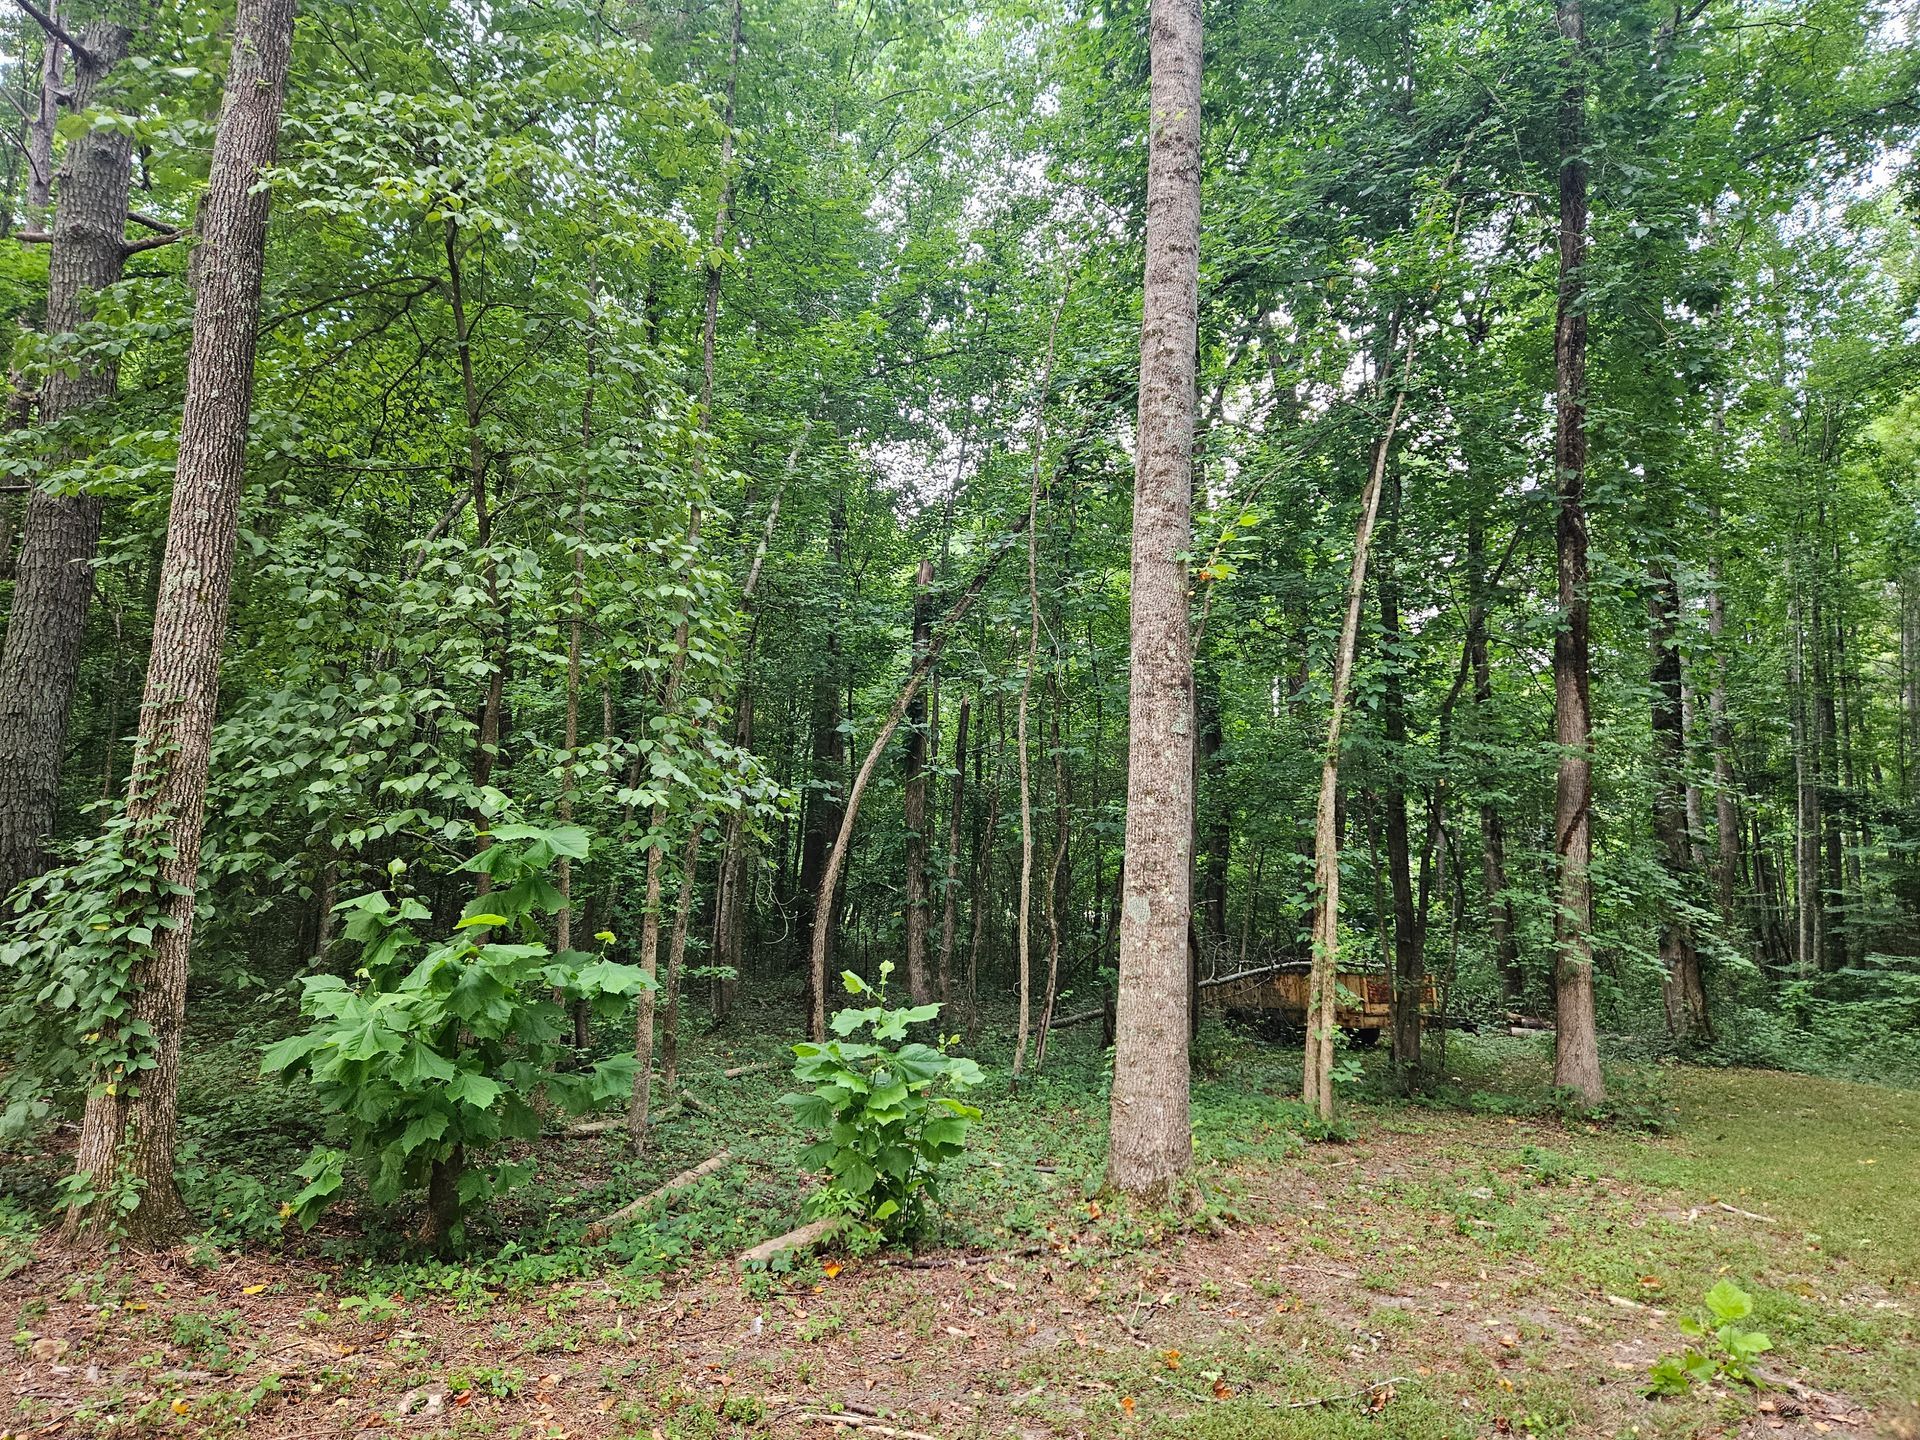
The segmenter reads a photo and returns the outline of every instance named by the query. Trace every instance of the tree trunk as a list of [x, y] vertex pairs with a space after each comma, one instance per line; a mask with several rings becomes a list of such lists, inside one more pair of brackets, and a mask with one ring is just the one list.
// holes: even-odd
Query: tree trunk
[[[1392, 1058], [1398, 1084], [1406, 1093], [1417, 1089], [1421, 1062], [1419, 1006], [1423, 967], [1421, 940], [1415, 910], [1404, 758], [1407, 742], [1403, 683], [1398, 661], [1393, 655], [1401, 638], [1396, 586], [1390, 575], [1383, 570], [1379, 591], [1382, 629], [1382, 651], [1387, 653], [1383, 721], [1388, 752], [1385, 805], [1385, 835], [1393, 914]], [[1397, 482], [1393, 501], [1398, 508]]]
[[1217, 947], [1227, 942], [1227, 902], [1231, 844], [1230, 811], [1222, 763], [1223, 733], [1217, 667], [1209, 662], [1196, 668], [1198, 721], [1198, 794], [1204, 793], [1210, 820], [1197, 837], [1201, 856], [1199, 877], [1206, 934]]
[[[908, 708], [903, 749], [903, 783], [906, 838], [905, 923], [907, 981], [912, 1005], [926, 1004], [932, 996], [927, 967], [927, 947], [929, 930], [927, 781], [928, 709], [923, 691]], [[912, 616], [912, 655], [916, 665], [926, 651], [931, 614], [932, 561], [928, 558], [921, 563], [917, 577]]]
[[1340, 900], [1340, 753], [1347, 697], [1357, 648], [1371, 539], [1378, 516], [1390, 450], [1403, 409], [1414, 358], [1414, 328], [1409, 326], [1405, 363], [1385, 427], [1374, 445], [1368, 477], [1362, 493], [1340, 637], [1334, 658], [1328, 723], [1316, 809], [1313, 850], [1315, 878], [1311, 965], [1306, 1009], [1302, 1096], [1322, 1119], [1332, 1119], [1334, 1100], [1332, 1085], [1334, 1037], [1337, 1026], [1337, 983]]
[[1788, 578], [1789, 620], [1787, 672], [1790, 718], [1790, 737], [1795, 778], [1794, 880], [1796, 909], [1795, 961], [1802, 973], [1813, 973], [1821, 964], [1823, 919], [1820, 889], [1818, 844], [1821, 825], [1821, 803], [1816, 765], [1809, 753], [1808, 717], [1809, 705], [1805, 676], [1805, 631], [1798, 577], [1792, 572], [1791, 561]]
[[667, 962], [661, 990], [666, 1002], [660, 1029], [660, 1062], [663, 1094], [669, 1097], [677, 1094], [680, 1020], [680, 996], [686, 946], [703, 832], [702, 825], [696, 820], [687, 839], [673, 927], [669, 940]]
[[1669, 889], [1660, 922], [1659, 949], [1664, 973], [1663, 992], [1670, 1036], [1682, 1046], [1712, 1038], [1699, 954], [1685, 908], [1691, 899], [1695, 875], [1685, 801], [1686, 750], [1682, 704], [1682, 664], [1677, 635], [1681, 598], [1676, 580], [1663, 561], [1648, 564], [1654, 785], [1653, 824]]
[[[211, 741], [245, 470], [269, 196], [259, 177], [274, 161], [295, 9], [294, 0], [242, 0], [205, 197], [201, 200], [196, 304], [177, 463], [153, 629], [152, 648], [127, 811], [133, 843], [157, 851], [166, 894], [150, 948], [136, 958], [129, 980], [134, 1021], [146, 1028], [149, 1067], [135, 1076], [104, 1077], [88, 1099], [77, 1156], [77, 1173], [93, 1177], [94, 1203], [69, 1209], [62, 1232], [68, 1242], [99, 1239], [110, 1226], [122, 1226], [135, 1246], [162, 1247], [174, 1240], [183, 1216], [173, 1172], [185, 998]], [[116, 1196], [136, 1186], [132, 1211], [116, 1210]]]
[[956, 941], [958, 887], [964, 808], [968, 734], [971, 704], [970, 697], [963, 697], [959, 708], [954, 749], [954, 775], [950, 796], [951, 809], [944, 883], [942, 925], [937, 968], [937, 981], [940, 1004], [950, 1007], [952, 1000], [951, 964]]
[[[1518, 949], [1518, 922], [1513, 901], [1507, 890], [1504, 823], [1496, 802], [1483, 796], [1479, 809], [1482, 844], [1482, 895], [1488, 935], [1488, 948], [1498, 975], [1504, 1000], [1510, 1007], [1520, 1005], [1525, 990]], [[1470, 599], [1466, 642], [1481, 744], [1488, 744], [1493, 711], [1493, 695], [1488, 632], [1489, 595], [1486, 571], [1483, 523], [1477, 509], [1468, 518], [1469, 583], [1474, 589]]]
[[1740, 830], [1737, 794], [1732, 760], [1733, 740], [1728, 708], [1727, 661], [1724, 646], [1725, 608], [1718, 537], [1710, 561], [1708, 604], [1708, 630], [1713, 650], [1713, 675], [1709, 698], [1709, 736], [1713, 761], [1717, 857], [1715, 887], [1722, 923], [1729, 935], [1736, 932], [1739, 920], [1736, 893], [1740, 859]]
[[[10, 612], [0, 656], [0, 897], [48, 868], [46, 847], [55, 823], [68, 722], [78, 675], [104, 502], [92, 494], [58, 495], [36, 486], [29, 494], [22, 525]], [[71, 336], [90, 320], [92, 295], [122, 278], [133, 141], [124, 126], [94, 126], [73, 137], [66, 147], [58, 181], [47, 290], [46, 332], [50, 337]], [[39, 419], [49, 425], [110, 399], [117, 388], [117, 362], [105, 358], [51, 369], [40, 386]], [[128, 53], [132, 33], [122, 25], [101, 21], [87, 25], [77, 37], [86, 53], [75, 55], [69, 107], [76, 114], [92, 104], [109, 73]]]
[[1200, 215], [1202, 22], [1200, 0], [1152, 0], [1150, 15], [1151, 67], [1143, 313], [1130, 589], [1130, 717], [1124, 875], [1108, 1180], [1117, 1190], [1164, 1199], [1191, 1163], [1187, 1002], [1193, 796], [1192, 675], [1187, 598], [1196, 381]]
[[1554, 646], [1556, 737], [1560, 752], [1556, 785], [1555, 844], [1558, 902], [1555, 914], [1556, 1084], [1594, 1106], [1604, 1099], [1604, 1085], [1599, 1062], [1591, 935], [1592, 776], [1587, 522], [1584, 501], [1587, 442], [1585, 422], [1587, 318], [1583, 272], [1588, 220], [1585, 68], [1589, 60], [1581, 0], [1556, 0], [1564, 79], [1559, 108], [1559, 279], [1555, 325], [1556, 409], [1557, 591], [1560, 616]]

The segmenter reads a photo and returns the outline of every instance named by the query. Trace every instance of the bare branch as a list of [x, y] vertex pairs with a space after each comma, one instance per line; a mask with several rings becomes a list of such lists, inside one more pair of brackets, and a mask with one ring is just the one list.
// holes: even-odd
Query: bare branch
[[80, 62], [90, 67], [97, 67], [99, 62], [92, 52], [76, 40], [54, 17], [42, 10], [30, 0], [18, 0], [19, 7], [40, 25], [47, 34], [70, 49]]

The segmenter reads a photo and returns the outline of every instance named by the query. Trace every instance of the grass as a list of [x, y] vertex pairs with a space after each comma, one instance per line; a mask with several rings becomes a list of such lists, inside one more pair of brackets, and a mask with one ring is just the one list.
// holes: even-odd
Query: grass
[[[1195, 1184], [1177, 1207], [1145, 1210], [1103, 1195], [1105, 1060], [1086, 1031], [1067, 1033], [1043, 1072], [1008, 1090], [1004, 1046], [977, 1046], [993, 1077], [972, 1149], [947, 1175], [941, 1212], [913, 1258], [869, 1254], [741, 1280], [728, 1257], [796, 1220], [807, 1189], [777, 1070], [725, 1081], [721, 1069], [779, 1055], [776, 1041], [696, 1037], [684, 1067], [706, 1106], [661, 1126], [659, 1153], [630, 1161], [616, 1138], [542, 1145], [536, 1181], [487, 1216], [465, 1261], [422, 1261], [386, 1240], [403, 1216], [343, 1214], [310, 1238], [281, 1232], [274, 1207], [311, 1128], [298, 1096], [253, 1081], [250, 1035], [197, 1055], [189, 1079], [196, 1193], [215, 1202], [208, 1237], [174, 1264], [76, 1267], [32, 1248], [34, 1177], [0, 1208], [0, 1301], [27, 1384], [0, 1427], [76, 1434], [322, 1436], [380, 1433], [710, 1437], [827, 1435], [809, 1416], [843, 1409], [948, 1440], [990, 1436], [1297, 1437], [1702, 1436], [1779, 1423], [1791, 1434], [1894, 1432], [1920, 1394], [1914, 1310], [1920, 1268], [1920, 1094], [1779, 1073], [1617, 1065], [1618, 1124], [1592, 1125], [1560, 1114], [1537, 1041], [1454, 1041], [1436, 1099], [1415, 1105], [1388, 1098], [1376, 1062], [1349, 1102], [1352, 1144], [1310, 1143], [1291, 1099], [1299, 1079], [1295, 1054], [1210, 1030], [1194, 1090]], [[1646, 1368], [1683, 1344], [1679, 1320], [1723, 1274], [1749, 1290], [1776, 1348], [1767, 1368], [1798, 1391], [1718, 1387], [1668, 1402], [1643, 1398]], [[660, 1216], [594, 1249], [576, 1243], [582, 1223], [725, 1143], [739, 1160]]]

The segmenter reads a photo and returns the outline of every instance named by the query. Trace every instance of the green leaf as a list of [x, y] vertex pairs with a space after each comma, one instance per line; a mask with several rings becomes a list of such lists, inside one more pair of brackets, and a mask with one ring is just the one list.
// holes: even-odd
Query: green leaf
[[467, 916], [458, 921], [454, 928], [460, 930], [481, 926], [494, 927], [504, 926], [510, 923], [508, 917], [494, 913], [480, 913]]
[[1752, 1313], [1753, 1303], [1749, 1295], [1730, 1280], [1723, 1277], [1703, 1297], [1708, 1308], [1719, 1323], [1724, 1324], [1745, 1318]]
[[463, 1071], [446, 1087], [449, 1097], [476, 1109], [488, 1110], [499, 1097], [504, 1087], [497, 1082], [472, 1071]]

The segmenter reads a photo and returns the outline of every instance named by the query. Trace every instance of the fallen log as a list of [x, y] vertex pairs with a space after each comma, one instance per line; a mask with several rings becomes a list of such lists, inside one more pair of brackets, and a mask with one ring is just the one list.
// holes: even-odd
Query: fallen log
[[726, 1069], [722, 1071], [723, 1078], [733, 1079], [778, 1068], [784, 1062], [776, 1061], [764, 1061]]
[[585, 1243], [597, 1243], [638, 1220], [649, 1208], [721, 1168], [730, 1160], [729, 1151], [724, 1148], [697, 1165], [675, 1176], [653, 1191], [640, 1197], [600, 1220], [588, 1226], [582, 1237]]
[[742, 1253], [738, 1258], [737, 1264], [741, 1270], [767, 1266], [780, 1254], [803, 1253], [819, 1246], [839, 1233], [849, 1222], [846, 1216], [831, 1216], [810, 1222], [784, 1234], [763, 1242]]
[[1049, 1029], [1061, 1029], [1099, 1019], [1106, 1013], [1103, 1006], [1069, 1015], [1053, 1017]]

